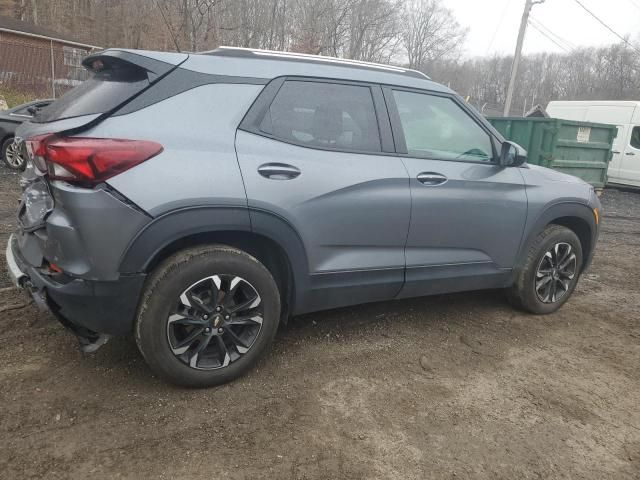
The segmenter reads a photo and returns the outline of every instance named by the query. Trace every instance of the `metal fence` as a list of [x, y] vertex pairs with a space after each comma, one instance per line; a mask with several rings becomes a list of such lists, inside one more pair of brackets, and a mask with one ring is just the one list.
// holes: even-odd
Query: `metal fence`
[[9, 40], [0, 38], [0, 88], [39, 98], [56, 98], [83, 81], [87, 78], [88, 73], [81, 65], [81, 59], [90, 52], [83, 49], [60, 45], [53, 42], [39, 44]]

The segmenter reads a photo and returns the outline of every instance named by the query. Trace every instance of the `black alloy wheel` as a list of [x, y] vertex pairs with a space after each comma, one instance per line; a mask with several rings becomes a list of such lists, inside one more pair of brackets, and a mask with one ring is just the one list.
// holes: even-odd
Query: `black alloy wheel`
[[276, 334], [281, 313], [279, 288], [272, 274], [258, 259], [247, 253], [231, 246], [212, 244], [193, 247], [180, 251], [162, 261], [147, 278], [138, 308], [134, 330], [137, 346], [152, 370], [165, 379], [175, 384], [190, 387], [205, 387], [222, 384], [235, 379], [249, 371], [264, 355]]
[[248, 281], [238, 276], [228, 275], [214, 275], [200, 280], [189, 287], [180, 295], [174, 312], [167, 318], [167, 337], [173, 354], [184, 363], [195, 369], [216, 369], [226, 367], [249, 351], [260, 332], [263, 321], [263, 313], [261, 299], [256, 290]]
[[1, 147], [2, 151], [0, 152], [3, 160], [6, 165], [10, 168], [16, 170], [24, 170], [26, 163], [20, 146], [16, 143], [15, 143], [13, 138], [10, 138], [4, 141]]
[[508, 297], [512, 304], [518, 308], [537, 314], [548, 314], [557, 310], [569, 299], [575, 288], [579, 279], [583, 263], [583, 254], [581, 241], [573, 231], [563, 225], [549, 224], [533, 239], [526, 252], [526, 256], [517, 268], [513, 285], [507, 291]]
[[536, 294], [539, 300], [544, 303], [554, 303], [561, 299], [569, 290], [571, 283], [577, 272], [577, 259], [572, 247], [569, 243], [561, 242], [556, 244], [544, 254], [539, 263], [537, 268], [535, 286]]

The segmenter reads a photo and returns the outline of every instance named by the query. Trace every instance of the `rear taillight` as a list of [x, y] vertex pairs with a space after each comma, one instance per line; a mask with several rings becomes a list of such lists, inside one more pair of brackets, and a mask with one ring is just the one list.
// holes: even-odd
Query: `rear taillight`
[[44, 135], [31, 138], [26, 140], [27, 152], [35, 167], [43, 173], [47, 173], [51, 179], [62, 180], [72, 183], [93, 186], [129, 169], [147, 160], [163, 151], [163, 146], [153, 141], [98, 138], [70, 137], [60, 137], [53, 135]]

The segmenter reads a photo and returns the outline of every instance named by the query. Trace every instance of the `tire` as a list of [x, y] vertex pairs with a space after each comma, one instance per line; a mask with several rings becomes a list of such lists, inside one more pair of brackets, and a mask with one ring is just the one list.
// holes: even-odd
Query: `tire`
[[15, 138], [11, 137], [4, 140], [1, 147], [0, 154], [2, 160], [8, 168], [15, 170], [22, 171], [26, 168], [26, 162], [23, 157], [22, 153], [13, 151], [13, 142]]
[[551, 224], [547, 226], [535, 239], [528, 250], [526, 258], [522, 267], [518, 272], [514, 284], [508, 292], [509, 299], [514, 306], [535, 314], [548, 314], [556, 311], [566, 302], [573, 292], [580, 276], [583, 259], [581, 243], [575, 233], [566, 227]]
[[135, 338], [139, 349], [151, 369], [162, 378], [174, 384], [189, 387], [207, 387], [228, 382], [246, 373], [267, 350], [276, 333], [280, 317], [280, 295], [274, 277], [258, 260], [243, 251], [223, 245], [212, 245], [185, 250], [167, 259], [158, 266], [147, 281], [141, 299], [135, 325]]

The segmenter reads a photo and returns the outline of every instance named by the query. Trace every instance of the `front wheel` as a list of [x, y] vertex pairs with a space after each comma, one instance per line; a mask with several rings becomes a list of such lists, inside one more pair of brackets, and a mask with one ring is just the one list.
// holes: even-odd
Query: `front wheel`
[[175, 384], [192, 387], [206, 387], [231, 381], [249, 370], [267, 349], [277, 330], [280, 314], [280, 298], [277, 286], [271, 274], [258, 260], [242, 251], [226, 246], [209, 246], [186, 250], [165, 260], [150, 277], [143, 294], [135, 327], [136, 342], [142, 354], [152, 370], [162, 377]]
[[2, 144], [0, 153], [3, 161], [10, 168], [16, 170], [25, 170], [26, 162], [23, 156], [19, 146], [15, 144], [13, 138], [7, 138]]
[[515, 283], [507, 293], [513, 305], [536, 314], [547, 314], [558, 310], [568, 299], [576, 287], [581, 271], [583, 256], [581, 244], [574, 232], [567, 228], [559, 225], [549, 225], [539, 234], [530, 247], [522, 269], [518, 272]]

